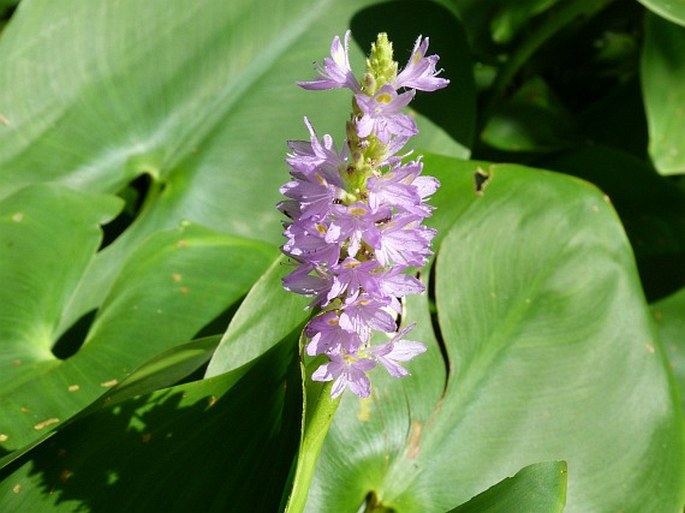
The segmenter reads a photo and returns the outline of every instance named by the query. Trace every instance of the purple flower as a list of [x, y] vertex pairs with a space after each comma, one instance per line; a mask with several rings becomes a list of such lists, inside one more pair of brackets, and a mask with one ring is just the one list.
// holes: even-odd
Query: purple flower
[[346, 240], [348, 241], [347, 251], [350, 256], [355, 257], [360, 250], [362, 241], [372, 247], [377, 247], [380, 240], [380, 233], [376, 223], [390, 216], [390, 209], [374, 211], [368, 204], [359, 201], [347, 206], [336, 206], [333, 213], [331, 222], [326, 236], [326, 240], [333, 243], [341, 243]]
[[341, 88], [346, 87], [355, 92], [360, 92], [359, 83], [354, 76], [350, 67], [349, 58], [349, 41], [351, 32], [349, 30], [345, 32], [344, 41], [344, 46], [341, 42], [339, 37], [335, 36], [331, 44], [330, 50], [331, 56], [324, 58], [323, 65], [317, 67], [318, 76], [315, 80], [298, 82], [296, 83], [305, 89], [312, 90], [320, 90]]
[[327, 298], [332, 282], [332, 278], [330, 274], [323, 273], [314, 264], [300, 264], [298, 267], [283, 278], [283, 287], [287, 290], [305, 296], [315, 296], [315, 299], [307, 306], [310, 308], [327, 304]]
[[333, 281], [328, 294], [328, 302], [336, 297], [342, 297], [343, 293], [346, 293], [348, 300], [355, 297], [363, 290], [370, 293], [380, 292], [378, 285], [378, 275], [372, 272], [379, 268], [379, 263], [375, 260], [369, 260], [362, 262], [352, 257], [347, 257], [344, 261], [331, 268], [333, 275]]
[[371, 347], [370, 351], [381, 365], [394, 377], [399, 378], [410, 374], [408, 370], [401, 366], [398, 362], [406, 362], [412, 359], [416, 356], [426, 351], [425, 345], [419, 342], [402, 339], [406, 334], [414, 328], [415, 324], [411, 325], [399, 331], [388, 343]]
[[377, 363], [372, 359], [362, 358], [354, 354], [341, 353], [333, 353], [329, 355], [330, 361], [320, 366], [312, 375], [313, 381], [328, 381], [335, 380], [331, 392], [331, 396], [335, 398], [342, 394], [347, 387], [356, 395], [360, 397], [369, 397], [371, 384], [367, 372], [374, 368]]
[[386, 298], [374, 298], [366, 294], [361, 294], [351, 302], [345, 305], [340, 316], [340, 326], [346, 330], [358, 333], [362, 341], [367, 343], [373, 330], [389, 333], [395, 332], [396, 324], [393, 318], [385, 309], [390, 303], [390, 300]]
[[310, 321], [305, 330], [305, 334], [312, 340], [306, 347], [307, 352], [310, 356], [327, 353], [338, 353], [342, 350], [349, 352], [355, 352], [361, 346], [361, 340], [356, 332], [343, 329], [340, 325], [338, 315], [332, 311], [328, 311], [316, 317]]
[[398, 313], [401, 313], [401, 306], [398, 298], [413, 294], [421, 294], [425, 289], [424, 285], [416, 278], [408, 274], [403, 273], [406, 267], [398, 265], [391, 268], [378, 276], [378, 285], [381, 295], [391, 300], [390, 307]]
[[389, 206], [423, 218], [431, 216], [432, 207], [424, 203], [425, 198], [434, 192], [440, 184], [434, 177], [424, 177], [418, 176], [422, 170], [423, 165], [419, 160], [396, 166], [380, 176], [369, 178], [367, 185], [369, 200], [369, 205], [373, 208], [378, 208], [382, 205]]
[[413, 98], [415, 93], [412, 89], [399, 95], [390, 84], [386, 84], [372, 97], [361, 94], [355, 95], [355, 99], [363, 114], [357, 122], [357, 135], [363, 139], [374, 133], [383, 144], [388, 144], [393, 136], [410, 137], [419, 133], [414, 120], [408, 115], [401, 112]]
[[346, 167], [347, 146], [339, 153], [331, 135], [325, 134], [320, 142], [307, 116], [304, 121], [310, 133], [310, 141], [289, 141], [288, 146], [291, 151], [286, 157], [286, 161], [291, 167], [291, 173], [295, 178], [312, 180], [311, 175], [316, 171], [329, 184], [339, 187], [344, 187], [340, 174], [340, 170]]
[[283, 185], [280, 189], [281, 194], [296, 200], [299, 207], [299, 219], [314, 218], [317, 220], [323, 220], [329, 212], [330, 208], [334, 201], [344, 195], [344, 191], [338, 187], [328, 183], [324, 177], [316, 172], [313, 173], [312, 180], [294, 180]]
[[434, 91], [445, 87], [449, 84], [449, 80], [437, 76], [442, 70], [436, 70], [435, 67], [439, 59], [438, 55], [425, 56], [429, 43], [429, 38], [423, 38], [419, 36], [416, 41], [415, 45], [406, 66], [397, 76], [392, 85], [397, 89], [403, 88], [414, 89], [425, 91]]
[[430, 243], [436, 232], [420, 224], [421, 218], [407, 214], [395, 215], [392, 220], [381, 227], [380, 245], [375, 249], [375, 256], [382, 265], [423, 266], [432, 254]]
[[326, 236], [328, 228], [324, 223], [295, 220], [294, 222], [285, 224], [286, 228], [284, 234], [289, 240], [280, 248], [284, 253], [289, 256], [300, 262], [331, 266], [338, 262], [340, 251], [340, 245], [326, 240]]

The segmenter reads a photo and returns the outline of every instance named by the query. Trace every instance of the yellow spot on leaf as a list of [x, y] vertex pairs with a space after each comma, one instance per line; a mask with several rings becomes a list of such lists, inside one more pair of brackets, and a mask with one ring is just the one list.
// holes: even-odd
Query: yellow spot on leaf
[[119, 382], [117, 379], [114, 379], [100, 383], [100, 386], [106, 388], [111, 387], [118, 384]]
[[646, 343], [645, 346], [647, 348], [648, 352], [653, 354], [655, 351], [655, 347], [650, 343]]
[[58, 418], [51, 418], [46, 420], [35, 425], [34, 428], [36, 430], [41, 430], [50, 425], [61, 422]]
[[21, 407], [20, 410], [23, 413], [27, 413], [31, 410], [29, 408], [25, 407]]
[[409, 440], [408, 455], [409, 459], [413, 459], [417, 457], [420, 451], [420, 443], [422, 432], [423, 427], [421, 423], [415, 420], [412, 424]]
[[79, 384], [69, 385], [68, 390], [70, 392], [74, 392], [79, 390], [80, 388]]
[[178, 273], [173, 273], [172, 276], [172, 280], [175, 282], [180, 282], [182, 278], [182, 276]]
[[212, 408], [216, 403], [217, 401], [217, 397], [213, 395], [209, 397], [208, 402], [208, 408]]
[[59, 474], [59, 478], [63, 483], [67, 481], [73, 476], [73, 472], [68, 469], [65, 468], [61, 470]]
[[18, 366], [22, 365], [23, 361], [19, 359], [16, 359], [12, 361], [12, 365], [14, 366]]
[[188, 242], [186, 240], [182, 239], [177, 241], [177, 247], [179, 248], [183, 248], [188, 246]]
[[18, 484], [18, 483], [14, 485], [12, 489], [13, 493], [18, 494], [21, 490], [21, 484]]
[[24, 218], [24, 214], [22, 212], [18, 212], [12, 215], [12, 221], [17, 222], [22, 222]]
[[180, 287], [180, 292], [184, 294], [187, 294], [189, 291], [188, 287], [182, 286], [184, 287]]
[[4, 434], [0, 434], [0, 443], [5, 442], [9, 439], [8, 435]]
[[371, 397], [368, 397], [359, 399], [359, 405], [360, 407], [358, 413], [357, 411], [357, 416], [358, 420], [362, 422], [366, 422], [370, 420], [371, 414], [371, 401], [372, 401]]
[[9, 119], [2, 114], [0, 112], [0, 124], [1, 124], [7, 127], [11, 127], [9, 126], [11, 125]]

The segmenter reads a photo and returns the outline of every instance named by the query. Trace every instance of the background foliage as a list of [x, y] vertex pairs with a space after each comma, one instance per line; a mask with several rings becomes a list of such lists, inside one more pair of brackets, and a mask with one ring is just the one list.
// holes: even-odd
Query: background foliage
[[441, 179], [431, 225], [439, 230], [434, 261], [421, 274], [429, 293], [406, 302], [403, 322], [417, 321], [417, 336], [430, 350], [411, 364], [412, 377], [399, 381], [376, 373], [372, 398], [344, 397], [323, 446], [305, 508], [310, 512], [679, 512], [685, 503], [682, 390], [685, 374], [685, 4], [680, 0], [484, 0], [404, 1], [337, 0], [82, 2], [67, 0], [0, 0], [0, 503], [2, 512], [85, 511], [279, 511], [287, 499], [300, 443], [303, 402], [297, 348], [307, 301], [281, 290], [279, 185], [286, 181], [285, 140], [305, 138], [302, 116], [341, 141], [350, 99], [342, 92], [312, 94], [295, 87], [326, 54], [331, 38], [351, 27], [356, 42], [351, 59], [357, 70], [376, 32], [388, 31], [402, 64], [418, 34], [428, 35], [451, 87], [414, 102], [426, 172]]

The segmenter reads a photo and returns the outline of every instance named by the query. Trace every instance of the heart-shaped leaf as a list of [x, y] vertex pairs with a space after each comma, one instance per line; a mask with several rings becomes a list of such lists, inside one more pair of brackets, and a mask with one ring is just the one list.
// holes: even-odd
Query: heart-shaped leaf
[[[0, 204], [7, 229], [0, 232], [0, 255], [4, 297], [0, 304], [0, 316], [3, 320], [3, 371], [0, 386], [0, 428], [3, 449], [17, 449], [39, 437], [86, 406], [154, 355], [191, 339], [200, 329], [241, 297], [275, 257], [276, 249], [267, 244], [224, 235], [190, 224], [152, 236], [130, 256], [106, 296], [84, 338], [82, 347], [74, 355], [59, 355], [54, 347], [66, 333], [60, 328], [62, 316], [93, 257], [101, 236], [97, 227], [119, 203], [116, 198], [86, 195], [55, 186], [33, 186], [12, 195]], [[54, 247], [46, 251], [44, 240], [55, 237]]]
[[[563, 460], [568, 461], [568, 512], [627, 510], [676, 513], [685, 499], [681, 415], [636, 272], [632, 254], [617, 217], [600, 192], [585, 182], [518, 166], [465, 163], [444, 158], [426, 157], [426, 173], [434, 174], [446, 185], [454, 179], [459, 185], [436, 193], [435, 204], [464, 203], [439, 248], [435, 274], [436, 307], [446, 360], [428, 335], [429, 353], [412, 362], [412, 377], [397, 381], [376, 373], [372, 399], [344, 398], [323, 450], [306, 511], [318, 511], [328, 508], [353, 511], [364, 502], [405, 512], [445, 512], [534, 461]], [[430, 329], [425, 298], [407, 304], [406, 318]], [[476, 195], [470, 178], [484, 170], [488, 184]], [[436, 379], [448, 368], [447, 382]], [[450, 200], [440, 195], [449, 190]]]

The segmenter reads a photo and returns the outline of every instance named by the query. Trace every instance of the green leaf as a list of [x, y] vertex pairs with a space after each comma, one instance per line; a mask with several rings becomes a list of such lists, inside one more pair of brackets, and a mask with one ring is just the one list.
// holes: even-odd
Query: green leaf
[[625, 153], [599, 145], [592, 145], [544, 162], [545, 167], [573, 175], [590, 181], [601, 189], [615, 207], [630, 240], [637, 262], [642, 284], [649, 301], [664, 297], [685, 285], [685, 268], [682, 264], [685, 259], [685, 195], [671, 179], [659, 175], [645, 162]]
[[528, 22], [535, 16], [547, 10], [555, 4], [557, 0], [537, 0], [513, 1], [509, 0], [500, 3], [490, 25], [493, 41], [499, 44], [506, 44], [510, 42], [527, 22]]
[[[183, 0], [152, 0], [142, 6], [135, 0], [127, 0], [110, 5], [90, 1], [64, 8], [64, 3], [27, 1], [17, 12], [0, 43], [0, 111], [8, 121], [8, 126], [0, 125], [0, 198], [26, 183], [49, 180], [95, 191], [117, 192], [138, 176], [149, 174], [162, 191], [119, 243], [138, 240], [161, 228], [171, 228], [184, 218], [220, 231], [273, 242], [280, 242], [280, 215], [273, 206], [281, 199], [276, 185], [288, 179], [283, 159], [287, 150], [285, 140], [308, 138], [302, 119], [306, 114], [320, 133], [331, 133], [341, 142], [350, 108], [350, 95], [336, 90], [316, 94], [297, 87], [294, 82], [314, 77], [313, 62], [320, 62], [328, 53], [332, 35], [344, 33], [352, 14], [370, 0], [280, 0], [268, 2], [201, 0], [189, 8]], [[417, 121], [423, 136], [450, 140], [424, 118]], [[363, 49], [351, 48], [354, 69], [362, 71], [368, 41]]]
[[[354, 511], [365, 503], [404, 512], [443, 513], [534, 461], [567, 460], [570, 475], [566, 512], [606, 511], [679, 512], [685, 499], [683, 421], [661, 347], [641, 291], [630, 247], [617, 217], [600, 192], [586, 182], [519, 166], [466, 162], [430, 156], [425, 159], [426, 174], [434, 174], [446, 185], [454, 178], [459, 185], [447, 189], [459, 213], [439, 246], [435, 274], [437, 320], [446, 358], [425, 333], [431, 326], [419, 301], [408, 304], [402, 322], [418, 321], [423, 330], [415, 338], [427, 341], [430, 351], [412, 362], [412, 377], [394, 381], [375, 371], [373, 397], [367, 401], [345, 396], [324, 446], [307, 507], [312, 512], [326, 508]], [[488, 172], [487, 186], [476, 195], [470, 179], [479, 168]], [[439, 191], [434, 202], [446, 204]]]
[[258, 360], [237, 383], [231, 374], [178, 386], [128, 400], [101, 410], [70, 425], [0, 475], [0, 495], [3, 511], [43, 511], [66, 512], [81, 510], [113, 513], [155, 511], [179, 512], [200, 511], [276, 511], [289, 466], [298, 445], [300, 395], [294, 342], [291, 338]]
[[[8, 222], [16, 223], [22, 213], [23, 231], [3, 231], [5, 258], [11, 264], [3, 267], [3, 272], [12, 272], [5, 280], [7, 300], [0, 302], [0, 318], [7, 320], [3, 339], [6, 350], [0, 393], [0, 433], [4, 434], [2, 447], [11, 450], [30, 443], [92, 402], [109, 388], [123, 380], [137, 367], [159, 353], [192, 339], [199, 330], [241, 297], [274, 257], [277, 250], [267, 244], [219, 234], [195, 225], [186, 224], [178, 229], [157, 233], [130, 255], [99, 308], [80, 349], [62, 360], [51, 353], [51, 347], [65, 333], [57, 330], [60, 319], [98, 241], [97, 231], [90, 235], [92, 242], [75, 246], [73, 231], [95, 232], [86, 222], [73, 217], [78, 213], [87, 220], [88, 211], [78, 204], [85, 195], [69, 192], [74, 198], [74, 215], [69, 215], [70, 207], [63, 196], [54, 196], [52, 205], [43, 197], [25, 198], [23, 191], [2, 203]], [[48, 238], [47, 229], [52, 237], [64, 230], [63, 249], [49, 255], [35, 246]], [[62, 225], [41, 224], [32, 221], [41, 210], [44, 219], [59, 220]], [[96, 205], [118, 204], [114, 199], [95, 196], [89, 200]], [[37, 187], [31, 190], [50, 191], [56, 188]], [[55, 217], [56, 210], [66, 214]]]
[[286, 259], [282, 256], [276, 260], [254, 285], [236, 313], [210, 361], [205, 377], [211, 377], [232, 370], [245, 364], [267, 351], [292, 332], [300, 331], [309, 314], [304, 310], [309, 300], [296, 294], [285, 291], [282, 286], [282, 277], [293, 268], [285, 265]]
[[681, 405], [685, 410], [685, 287], [675, 293], [652, 304], [651, 308], [659, 330], [659, 334], [664, 346], [669, 365], [673, 372], [680, 394]]
[[566, 496], [567, 468], [566, 463], [557, 461], [533, 464], [522, 469], [513, 476], [505, 479], [472, 499], [465, 504], [450, 511], [450, 513], [561, 513], [565, 504]]
[[685, 0], [637, 0], [642, 4], [653, 12], [665, 19], [678, 24], [685, 26]]
[[[685, 137], [685, 92], [682, 85], [685, 80], [685, 27], [679, 26], [653, 15], [649, 15], [646, 20], [645, 37], [641, 63], [641, 78], [649, 130], [649, 152], [655, 166], [661, 174], [669, 175], [685, 173], [685, 151], [682, 142]], [[685, 16], [685, 3], [683, 3], [683, 13]]]
[[482, 141], [494, 148], [505, 151], [541, 153], [555, 151], [576, 145], [578, 140], [573, 121], [570, 115], [565, 109], [546, 83], [537, 76], [527, 82], [506, 102], [499, 107], [488, 120], [481, 135]]

